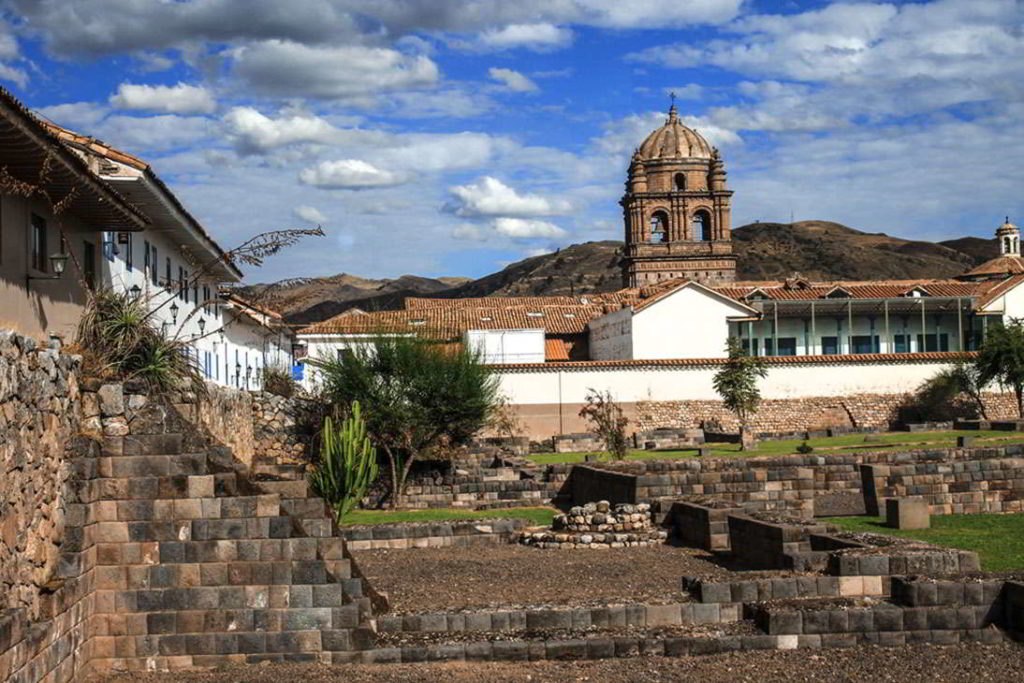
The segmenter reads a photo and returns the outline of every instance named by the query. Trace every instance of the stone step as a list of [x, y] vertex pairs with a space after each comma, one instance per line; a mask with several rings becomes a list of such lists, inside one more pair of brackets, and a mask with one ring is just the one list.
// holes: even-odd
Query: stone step
[[[304, 582], [291, 584], [279, 583], [178, 587], [174, 588], [96, 588], [96, 614], [114, 614], [123, 615], [142, 612], [163, 612], [237, 610], [277, 609], [295, 607], [327, 607], [359, 604], [364, 611], [370, 603], [363, 594], [363, 581], [356, 578], [334, 581], [324, 575], [324, 562], [317, 568], [310, 564], [298, 577]], [[97, 572], [104, 586], [127, 582], [127, 578], [111, 572], [109, 576]]]
[[95, 578], [97, 587], [107, 589], [129, 589], [133, 590], [203, 586], [207, 587], [263, 585], [322, 584], [351, 579], [351, 563], [348, 559], [326, 561], [316, 560], [244, 561], [191, 563], [145, 564], [101, 564], [96, 567]]
[[279, 494], [263, 494], [252, 496], [190, 498], [175, 498], [148, 500], [139, 499], [111, 501], [99, 501], [86, 506], [86, 524], [103, 521], [179, 521], [201, 519], [228, 519], [232, 518], [281, 516], [282, 512]]
[[260, 539], [188, 541], [101, 543], [95, 545], [96, 563], [102, 565], [125, 564], [130, 565], [151, 564], [206, 563], [270, 561], [317, 560], [345, 561], [343, 539], [336, 537], [294, 537], [282, 539]]
[[359, 627], [313, 628], [303, 630], [172, 633], [142, 636], [138, 635], [99, 636], [95, 639], [93, 663], [97, 671], [170, 671], [200, 668], [206, 669], [231, 665], [254, 664], [268, 661], [331, 664], [332, 653], [356, 651], [361, 647], [372, 647], [372, 635]]
[[342, 651], [332, 663], [365, 662], [416, 662], [440, 660], [488, 661], [495, 660], [521, 661], [547, 659], [599, 659], [648, 655], [685, 656], [760, 649], [796, 648], [797, 637], [769, 636], [759, 631], [752, 621], [744, 621], [724, 626], [682, 626], [568, 629], [539, 629], [515, 633], [450, 633], [445, 636], [435, 633], [405, 634], [380, 632], [374, 649]]
[[[328, 511], [325, 501], [321, 498], [315, 497], [309, 498], [286, 498], [281, 500], [281, 510], [285, 513], [297, 518], [318, 518], [328, 516]], [[269, 494], [279, 496], [282, 494]]]
[[438, 612], [411, 614], [397, 616], [381, 615], [376, 618], [376, 628], [382, 634], [412, 634], [437, 633], [460, 634], [469, 632], [499, 634], [530, 634], [543, 631], [579, 631], [617, 629], [689, 628], [705, 625], [735, 625], [743, 620], [742, 604], [705, 604], [685, 602], [664, 604], [624, 604], [595, 607], [554, 607], [456, 612]]
[[282, 539], [297, 537], [334, 537], [334, 531], [330, 519], [297, 519], [284, 515], [273, 516], [179, 520], [159, 521], [120, 521], [98, 522], [84, 527], [81, 546], [70, 549], [79, 550], [100, 543], [109, 543], [183, 541]]
[[[344, 558], [344, 544], [342, 539], [337, 537], [294, 537], [281, 539], [255, 539], [175, 542], [159, 544], [160, 557], [162, 562], [199, 561], [215, 561], [297, 559], [310, 560], [314, 559], [339, 560]], [[217, 560], [205, 559], [213, 557]]]
[[151, 500], [177, 498], [227, 497], [250, 493], [242, 490], [242, 486], [234, 472], [198, 475], [178, 475], [143, 477], [99, 478], [81, 482], [76, 488], [77, 502], [88, 503], [99, 501], [138, 500]]
[[296, 481], [258, 481], [253, 483], [259, 488], [268, 493], [279, 493], [283, 499], [297, 499], [314, 497], [307, 482], [303, 480]]

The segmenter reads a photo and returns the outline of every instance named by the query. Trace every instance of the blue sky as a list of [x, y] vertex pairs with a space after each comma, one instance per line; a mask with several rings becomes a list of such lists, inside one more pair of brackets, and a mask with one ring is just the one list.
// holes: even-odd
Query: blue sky
[[34, 111], [146, 159], [226, 248], [264, 230], [321, 223], [329, 235], [284, 252], [247, 277], [251, 281], [348, 273], [377, 277], [413, 274], [481, 276], [524, 257], [582, 241], [621, 238], [619, 199], [630, 152], [664, 119], [670, 90], [677, 93], [681, 115], [722, 150], [734, 194], [734, 226], [755, 220], [823, 219], [910, 238], [943, 239], [969, 234], [989, 237], [1006, 213], [1024, 220], [1024, 8], [1013, 0], [938, 0], [916, 3], [732, 0], [246, 0], [0, 0], [0, 79]]

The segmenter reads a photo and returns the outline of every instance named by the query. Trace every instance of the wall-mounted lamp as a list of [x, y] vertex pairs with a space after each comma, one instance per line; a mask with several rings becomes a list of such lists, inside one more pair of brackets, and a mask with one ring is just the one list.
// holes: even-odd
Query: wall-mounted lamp
[[169, 310], [172, 316], [172, 322], [176, 324], [179, 308], [176, 303], [172, 303]]
[[129, 291], [134, 298], [138, 298], [141, 294], [141, 288], [136, 284], [131, 287]]
[[69, 254], [65, 253], [53, 253], [48, 258], [54, 275], [50, 276], [40, 276], [26, 275], [26, 281], [37, 280], [55, 280], [60, 279], [65, 269]]
[[205, 329], [206, 323], [205, 319], [201, 317], [198, 321], [198, 325], [201, 336], [203, 334]]

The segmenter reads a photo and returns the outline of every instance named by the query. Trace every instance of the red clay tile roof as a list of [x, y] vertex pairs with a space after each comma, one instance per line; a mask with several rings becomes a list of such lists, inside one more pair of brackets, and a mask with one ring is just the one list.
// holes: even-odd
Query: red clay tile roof
[[929, 296], [948, 297], [962, 297], [981, 296], [993, 286], [993, 282], [966, 282], [958, 280], [945, 279], [938, 280], [864, 281], [845, 281], [822, 283], [810, 283], [807, 288], [786, 288], [783, 282], [740, 282], [712, 287], [718, 292], [735, 299], [742, 300], [756, 291], [769, 300], [822, 300], [831, 292], [842, 290], [854, 299], [874, 299], [902, 297], [916, 289], [924, 290]]
[[1003, 255], [986, 262], [965, 273], [963, 277], [970, 277], [996, 275], [1011, 275], [1024, 274], [1024, 261], [1021, 257], [1010, 255]]
[[423, 331], [436, 338], [453, 339], [470, 329], [543, 329], [548, 334], [576, 334], [584, 332], [589, 321], [601, 315], [603, 311], [600, 306], [575, 305], [571, 306], [524, 307], [490, 308], [431, 308], [372, 312], [357, 316], [340, 315], [301, 329], [299, 334], [367, 334]]
[[545, 338], [545, 360], [549, 362], [554, 361], [570, 361], [569, 346], [565, 340], [560, 338]]
[[1018, 285], [1024, 282], [1024, 275], [1016, 275], [994, 283], [987, 283], [993, 285], [981, 298], [979, 302], [979, 308], [983, 308], [987, 306], [999, 297], [1008, 292]]
[[[544, 329], [547, 335], [584, 334], [589, 321], [625, 306], [641, 310], [688, 283], [686, 279], [678, 278], [639, 288], [628, 288], [614, 292], [574, 296], [528, 297], [484, 297], [460, 299], [405, 298], [405, 310], [372, 312], [361, 315], [342, 314], [299, 330], [299, 334], [358, 334], [423, 332], [440, 339], [456, 339], [469, 329]], [[790, 280], [786, 281], [752, 281], [709, 287], [714, 292], [745, 304], [749, 295], [757, 291], [768, 300], [822, 300], [828, 292], [841, 289], [855, 299], [899, 298], [919, 289], [934, 297], [983, 297], [1010, 285], [995, 281], [921, 280], [810, 282]]]

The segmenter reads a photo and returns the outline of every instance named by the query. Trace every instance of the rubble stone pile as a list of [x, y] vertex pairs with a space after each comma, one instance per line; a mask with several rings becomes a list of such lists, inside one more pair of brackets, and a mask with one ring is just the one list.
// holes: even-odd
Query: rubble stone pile
[[653, 527], [650, 507], [647, 503], [611, 505], [607, 500], [570, 508], [569, 513], [555, 516], [551, 529], [524, 533], [520, 538], [520, 543], [545, 548], [616, 548], [645, 546], [663, 543], [667, 537], [667, 532]]

